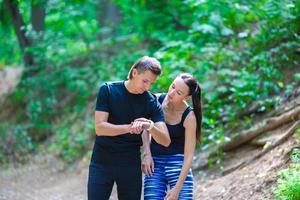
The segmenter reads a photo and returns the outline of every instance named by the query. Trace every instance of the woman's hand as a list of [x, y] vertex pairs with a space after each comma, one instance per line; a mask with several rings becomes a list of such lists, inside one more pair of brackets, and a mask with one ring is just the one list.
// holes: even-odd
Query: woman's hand
[[143, 173], [147, 176], [152, 176], [152, 174], [154, 171], [154, 162], [151, 155], [147, 154], [145, 155], [144, 156], [144, 157], [142, 161], [142, 166], [141, 166]]
[[173, 187], [168, 193], [165, 198], [165, 200], [178, 200], [179, 193], [180, 189], [179, 191], [176, 187]]

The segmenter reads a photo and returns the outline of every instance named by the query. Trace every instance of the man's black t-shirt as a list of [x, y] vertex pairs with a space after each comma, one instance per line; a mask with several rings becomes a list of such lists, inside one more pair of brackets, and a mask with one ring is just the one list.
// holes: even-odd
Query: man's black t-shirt
[[[147, 91], [141, 94], [132, 94], [126, 89], [124, 81], [120, 81], [116, 82], [104, 83], [100, 88], [97, 99], [96, 106], [96, 111], [103, 111], [109, 113], [108, 122], [116, 125], [129, 124], [138, 118], [144, 117], [145, 118], [150, 119], [154, 122], [164, 121], [163, 112], [161, 107], [155, 95]], [[96, 136], [93, 152], [92, 159], [93, 162], [101, 162], [110, 158], [108, 157], [119, 153], [122, 155], [131, 155], [126, 153], [134, 152], [139, 153], [140, 146], [142, 145], [141, 134], [132, 134], [129, 133], [117, 136]]]

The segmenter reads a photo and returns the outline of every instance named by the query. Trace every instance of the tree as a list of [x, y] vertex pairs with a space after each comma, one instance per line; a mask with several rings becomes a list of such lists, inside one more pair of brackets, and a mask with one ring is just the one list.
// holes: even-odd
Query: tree
[[33, 30], [37, 32], [43, 32], [45, 28], [45, 20], [46, 8], [45, 10], [46, 1], [44, 0], [32, 0], [31, 7], [31, 22]]
[[111, 36], [111, 34], [115, 34], [116, 29], [119, 25], [121, 21], [121, 17], [119, 8], [115, 3], [110, 0], [100, 0], [98, 4], [98, 21], [99, 27], [103, 28], [104, 27], [109, 28], [108, 32], [102, 34], [102, 38], [104, 39]]
[[[32, 53], [28, 51], [28, 48], [30, 48], [34, 46], [34, 44], [39, 41], [35, 41], [40, 37], [36, 38], [33, 38], [27, 35], [27, 26], [21, 13], [19, 8], [19, 4], [17, 0], [3, 0], [4, 4], [11, 19], [21, 50], [23, 54], [23, 57], [25, 66], [34, 66], [37, 64], [35, 61]], [[46, 12], [45, 8], [46, 0], [32, 0], [31, 3], [31, 23], [33, 31], [34, 31], [40, 34], [44, 31], [45, 27], [45, 16]], [[36, 70], [36, 67], [34, 71], [28, 72], [29, 75], [33, 75], [37, 69]]]
[[8, 13], [11, 18], [13, 26], [17, 36], [19, 44], [24, 55], [23, 57], [25, 65], [27, 66], [34, 65], [34, 60], [32, 54], [29, 52], [25, 50], [32, 45], [32, 42], [30, 38], [26, 36], [26, 26], [23, 17], [20, 12], [18, 2], [17, 0], [5, 0], [3, 1]]

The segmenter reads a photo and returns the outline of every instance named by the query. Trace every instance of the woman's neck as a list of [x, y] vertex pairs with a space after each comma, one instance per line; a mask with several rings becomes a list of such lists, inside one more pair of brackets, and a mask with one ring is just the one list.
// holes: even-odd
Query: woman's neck
[[166, 109], [171, 112], [175, 112], [182, 111], [186, 108], [186, 103], [184, 102], [180, 102], [176, 103], [172, 102], [169, 102], [167, 98], [165, 104], [165, 109]]

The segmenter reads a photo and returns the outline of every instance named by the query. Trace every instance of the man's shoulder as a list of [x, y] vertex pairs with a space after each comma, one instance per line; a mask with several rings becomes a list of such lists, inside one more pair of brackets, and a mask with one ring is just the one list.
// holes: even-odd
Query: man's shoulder
[[123, 85], [124, 81], [110, 81], [103, 83], [108, 86], [117, 87], [119, 87]]
[[157, 96], [153, 93], [149, 91], [145, 92], [147, 94], [145, 94], [148, 100], [153, 103], [157, 103], [158, 101]]
[[113, 90], [119, 88], [121, 88], [123, 84], [124, 81], [107, 81], [109, 82], [105, 82], [100, 85], [100, 88], [106, 88], [108, 90]]

